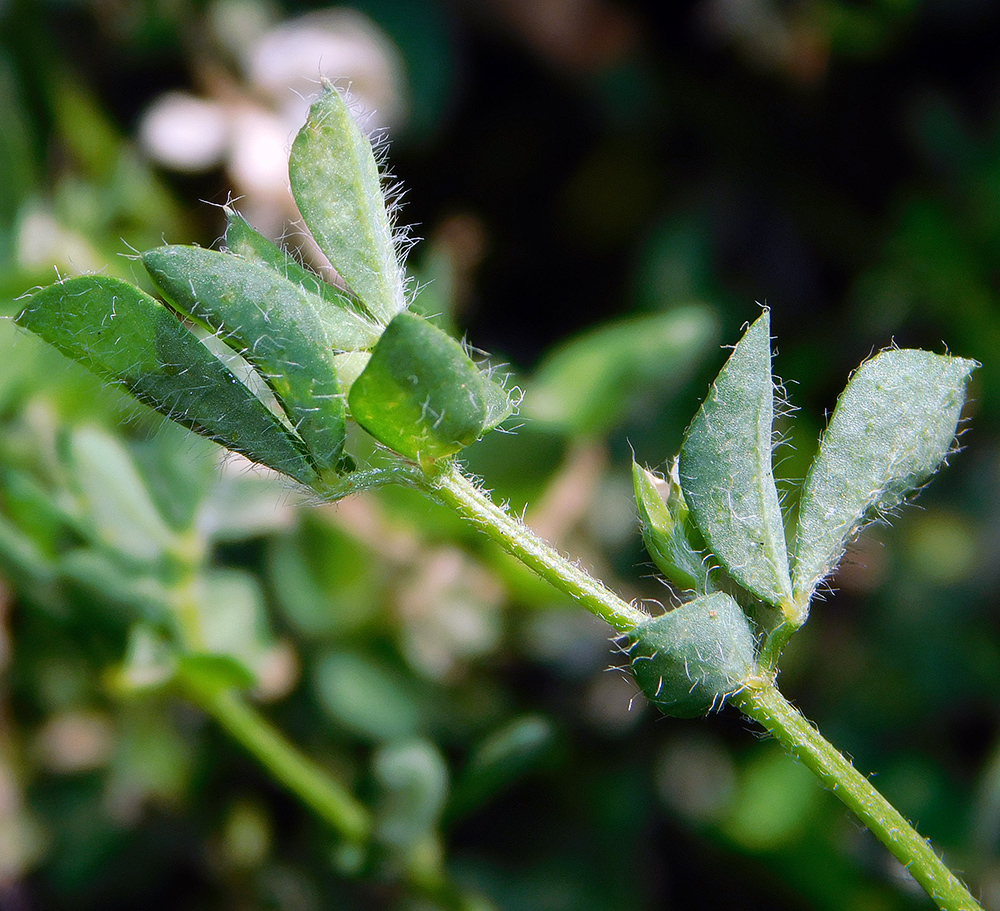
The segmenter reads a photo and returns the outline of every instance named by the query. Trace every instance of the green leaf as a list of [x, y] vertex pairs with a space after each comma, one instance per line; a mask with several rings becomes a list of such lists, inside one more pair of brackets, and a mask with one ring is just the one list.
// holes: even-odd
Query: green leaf
[[372, 769], [379, 788], [376, 833], [381, 844], [395, 851], [406, 852], [418, 847], [426, 838], [433, 835], [448, 793], [448, 769], [444, 759], [434, 745], [424, 740], [387, 744], [377, 752], [373, 760]]
[[718, 560], [735, 580], [760, 599], [779, 607], [790, 602], [792, 595], [783, 522], [771, 466], [771, 453], [774, 391], [771, 370], [769, 315], [766, 310], [739, 342], [687, 430], [680, 455], [679, 473], [684, 496], [696, 523]]
[[454, 787], [448, 810], [448, 820], [452, 821], [481, 806], [497, 794], [543, 764], [551, 756], [555, 743], [555, 731], [550, 720], [540, 715], [530, 715], [518, 718], [487, 736], [474, 750]]
[[488, 380], [454, 339], [420, 317], [405, 312], [398, 315], [387, 327], [364, 370], [352, 386], [349, 397], [351, 414], [362, 427], [395, 452], [425, 464], [455, 453], [476, 440], [485, 431], [488, 417]]
[[836, 567], [848, 542], [867, 522], [886, 514], [927, 481], [945, 459], [953, 445], [970, 375], [977, 364], [970, 360], [909, 349], [885, 351], [858, 367], [839, 400], [805, 482], [801, 500], [794, 566], [796, 600], [805, 606], [818, 583]]
[[735, 600], [723, 593], [714, 593], [684, 604], [638, 626], [629, 633], [630, 643], [628, 650], [633, 674], [645, 695], [662, 713], [675, 717], [696, 717], [718, 708], [756, 672], [754, 636], [747, 618]]
[[643, 540], [650, 555], [667, 580], [682, 590], [688, 590], [703, 594], [711, 590], [709, 575], [709, 558], [692, 539], [697, 534], [689, 518], [689, 511], [678, 483], [676, 462], [670, 479], [661, 479], [633, 461], [633, 484], [640, 518]]
[[292, 191], [304, 220], [317, 243], [349, 287], [376, 320], [385, 324], [405, 308], [404, 277], [397, 256], [377, 163], [369, 140], [358, 127], [347, 105], [337, 90], [327, 82], [321, 95], [312, 105], [308, 119], [293, 143], [289, 166]]
[[296, 442], [264, 405], [160, 303], [126, 282], [102, 276], [83, 276], [55, 284], [35, 293], [15, 321], [104, 378], [124, 385], [136, 398], [179, 423], [259, 463], [267, 465], [309, 485], [317, 476]]
[[[321, 298], [301, 286], [295, 285], [270, 268], [227, 254], [198, 247], [166, 246], [142, 254], [144, 266], [167, 298], [181, 311], [212, 329], [259, 371], [276, 396], [322, 471], [336, 466], [340, 459], [346, 434], [344, 400], [335, 365], [335, 348], [372, 344], [374, 336], [347, 321], [331, 326]], [[360, 318], [343, 310], [331, 311], [360, 323]]]
[[186, 684], [195, 688], [202, 695], [212, 695], [231, 690], [245, 690], [253, 688], [257, 683], [257, 676], [241, 661], [229, 655], [208, 653], [193, 652], [178, 655], [176, 673]]
[[635, 410], [644, 393], [671, 388], [690, 371], [694, 363], [704, 355], [716, 334], [716, 321], [711, 311], [702, 306], [678, 307], [668, 312], [630, 318], [592, 329], [558, 346], [543, 360], [530, 383], [525, 401], [526, 414], [531, 418], [558, 427], [571, 434], [603, 435]]
[[[373, 322], [360, 302], [346, 291], [329, 283], [303, 265], [292, 255], [252, 228], [244, 218], [231, 209], [227, 209], [226, 246], [231, 254], [270, 268], [304, 292], [321, 298], [326, 306], [317, 305], [317, 310], [330, 336], [337, 341], [334, 346], [346, 351], [373, 346], [383, 327]], [[356, 335], [361, 340], [351, 345], [345, 343]]]
[[143, 561], [154, 561], [178, 546], [177, 539], [157, 509], [130, 454], [118, 440], [95, 427], [82, 427], [74, 430], [71, 441], [72, 476], [79, 489], [86, 522], [93, 530], [95, 539], [103, 542], [114, 552]]

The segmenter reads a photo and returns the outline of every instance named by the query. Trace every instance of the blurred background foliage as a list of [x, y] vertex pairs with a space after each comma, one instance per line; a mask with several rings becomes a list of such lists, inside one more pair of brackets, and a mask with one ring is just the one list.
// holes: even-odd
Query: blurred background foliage
[[[526, 393], [516, 434], [493, 434], [468, 452], [469, 466], [539, 530], [627, 596], [670, 602], [643, 555], [630, 494], [629, 458], [663, 466], [740, 326], [768, 304], [794, 415], [779, 455], [791, 505], [827, 412], [854, 365], [890, 340], [979, 359], [966, 451], [898, 522], [868, 531], [787, 656], [782, 687], [967, 876], [988, 909], [1000, 909], [1000, 626], [997, 611], [1000, 514], [1000, 7], [986, 0], [693, 0], [671, 4], [586, 0], [370, 0], [333, 8], [290, 0], [0, 0], [0, 311], [12, 315], [25, 289], [91, 269], [142, 281], [130, 251], [166, 242], [217, 242], [231, 197], [260, 229], [299, 244], [284, 176], [286, 150], [319, 72], [348, 81], [392, 137], [387, 161], [407, 189], [403, 217], [424, 239], [409, 259], [421, 308], [493, 354]], [[0, 909], [286, 909], [424, 907], [399, 870], [413, 846], [442, 845], [454, 881], [502, 909], [771, 908], [876, 911], [929, 907], [900, 869], [812, 778], [730, 710], [705, 722], [655, 719], [613, 664], [607, 632], [444, 513], [408, 491], [386, 491], [325, 508], [161, 421], [2, 320], [0, 377]], [[155, 687], [163, 618], [181, 584], [195, 592], [209, 646], [253, 668], [262, 711], [378, 811], [382, 856], [361, 863], [197, 710]]]

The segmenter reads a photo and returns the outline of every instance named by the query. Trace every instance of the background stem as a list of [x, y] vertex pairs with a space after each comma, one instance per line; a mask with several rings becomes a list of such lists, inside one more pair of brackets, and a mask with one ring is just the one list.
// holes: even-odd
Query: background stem
[[748, 688], [731, 699], [747, 715], [762, 725], [794, 756], [813, 772], [875, 835], [906, 868], [943, 911], [983, 911], [963, 884], [946, 866], [930, 845], [869, 781], [772, 685]]

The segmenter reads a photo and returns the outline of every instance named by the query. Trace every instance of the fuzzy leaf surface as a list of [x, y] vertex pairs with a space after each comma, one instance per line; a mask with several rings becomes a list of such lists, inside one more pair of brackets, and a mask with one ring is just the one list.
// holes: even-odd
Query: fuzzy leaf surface
[[777, 606], [790, 602], [792, 594], [782, 516], [772, 471], [771, 456], [774, 392], [771, 365], [769, 314], [765, 311], [738, 343], [685, 434], [680, 456], [679, 473], [684, 496], [696, 523], [716, 557], [735, 580], [762, 600]]
[[313, 103], [307, 120], [293, 143], [289, 166], [292, 191], [304, 220], [317, 243], [349, 287], [376, 320], [384, 325], [405, 308], [403, 274], [398, 261], [377, 163], [369, 139], [361, 132], [340, 93], [327, 83], [320, 97]]
[[756, 670], [754, 649], [755, 641], [748, 619], [734, 599], [723, 593], [714, 593], [689, 602], [641, 624], [631, 631], [629, 653], [633, 675], [646, 696], [664, 714], [674, 717], [695, 717], [720, 707]]
[[405, 311], [398, 315], [385, 330], [366, 367], [351, 388], [349, 398], [351, 414], [360, 425], [382, 443], [408, 458], [425, 463], [453, 454], [478, 439], [486, 429], [490, 414], [488, 380], [466, 354], [459, 343], [424, 319]]
[[83, 276], [58, 283], [35, 293], [15, 321], [105, 379], [122, 384], [140, 401], [181, 424], [255, 461], [273, 468], [309, 485], [317, 476], [299, 446], [266, 407], [158, 301], [122, 280], [100, 276]]
[[321, 470], [336, 466], [340, 458], [346, 433], [344, 399], [334, 360], [335, 332], [350, 329], [349, 341], [342, 336], [336, 341], [356, 344], [361, 340], [350, 326], [331, 327], [321, 316], [323, 300], [300, 285], [295, 285], [270, 268], [227, 254], [198, 247], [166, 246], [142, 254], [145, 267], [162, 292], [178, 309], [218, 334], [256, 368], [273, 391]]
[[294, 256], [258, 232], [241, 216], [233, 210], [227, 210], [226, 247], [231, 254], [272, 269], [284, 278], [304, 291], [320, 297], [326, 304], [316, 308], [332, 337], [348, 340], [354, 335], [367, 342], [337, 346], [347, 350], [373, 347], [383, 327], [374, 322], [366, 313], [362, 304], [345, 290], [331, 284], [299, 262]]
[[859, 366], [841, 395], [803, 487], [794, 564], [795, 598], [806, 604], [815, 587], [838, 564], [847, 543], [866, 523], [892, 510], [929, 479], [945, 459], [953, 445], [974, 361], [912, 349], [885, 351]]

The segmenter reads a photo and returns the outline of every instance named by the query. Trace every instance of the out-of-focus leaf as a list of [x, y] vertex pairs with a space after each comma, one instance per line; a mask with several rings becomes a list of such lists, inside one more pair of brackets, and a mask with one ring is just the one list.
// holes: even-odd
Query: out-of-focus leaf
[[202, 695], [216, 694], [234, 689], [243, 690], [252, 688], [257, 682], [257, 675], [243, 663], [230, 655], [192, 652], [178, 656], [176, 672], [185, 683], [193, 687]]
[[374, 318], [385, 325], [405, 308], [404, 277], [398, 261], [378, 167], [368, 138], [361, 132], [341, 95], [332, 85], [326, 84], [320, 96], [313, 104], [307, 121], [294, 141], [289, 166], [292, 189], [300, 211], [315, 240], [350, 288]]
[[94, 539], [104, 544], [110, 551], [123, 554], [138, 560], [155, 561], [177, 546], [177, 539], [157, 509], [129, 453], [116, 438], [94, 427], [80, 427], [73, 432], [71, 443], [72, 476], [80, 491], [84, 519], [94, 530]]
[[34, 294], [16, 321], [99, 375], [126, 387], [136, 398], [174, 420], [230, 448], [307, 484], [315, 479], [315, 473], [297, 444], [268, 410], [244, 385], [157, 301], [124, 281], [100, 276], [85, 276], [58, 283]]
[[339, 651], [330, 653], [317, 664], [315, 675], [315, 685], [322, 705], [337, 723], [356, 734], [371, 740], [385, 742], [413, 736], [421, 725], [421, 710], [412, 686], [397, 671], [383, 663], [358, 653]]
[[682, 491], [696, 523], [717, 558], [733, 578], [755, 595], [774, 606], [790, 603], [792, 595], [783, 522], [771, 465], [774, 386], [771, 370], [769, 315], [766, 310], [739, 342], [687, 430], [680, 455], [679, 469]]
[[552, 753], [555, 740], [555, 732], [551, 721], [540, 715], [531, 715], [518, 718], [492, 733], [476, 746], [455, 784], [448, 810], [448, 818], [458, 818], [482, 805], [494, 796], [543, 764]]
[[196, 592], [197, 602], [196, 606], [201, 642], [195, 645], [196, 651], [232, 658], [256, 674], [262, 670], [272, 643], [262, 593], [257, 579], [248, 573], [235, 570], [212, 570], [199, 578]]
[[794, 565], [795, 597], [805, 605], [818, 583], [836, 567], [848, 540], [868, 521], [888, 513], [930, 478], [952, 448], [965, 397], [966, 386], [976, 363], [970, 360], [909, 349], [885, 351], [863, 364], [853, 375], [838, 402], [805, 483], [801, 501]]
[[424, 740], [390, 743], [381, 748], [374, 757], [372, 769], [380, 790], [377, 811], [376, 833], [381, 843], [396, 851], [406, 851], [416, 847], [427, 838], [433, 835], [448, 794], [448, 769], [444, 759], [434, 745]]
[[614, 427], [654, 388], [667, 388], [685, 376], [707, 352], [718, 332], [713, 312], [704, 307], [688, 306], [657, 314], [633, 317], [593, 329], [556, 347], [541, 363], [529, 385], [522, 408], [526, 417], [559, 427], [572, 434], [603, 435]]

